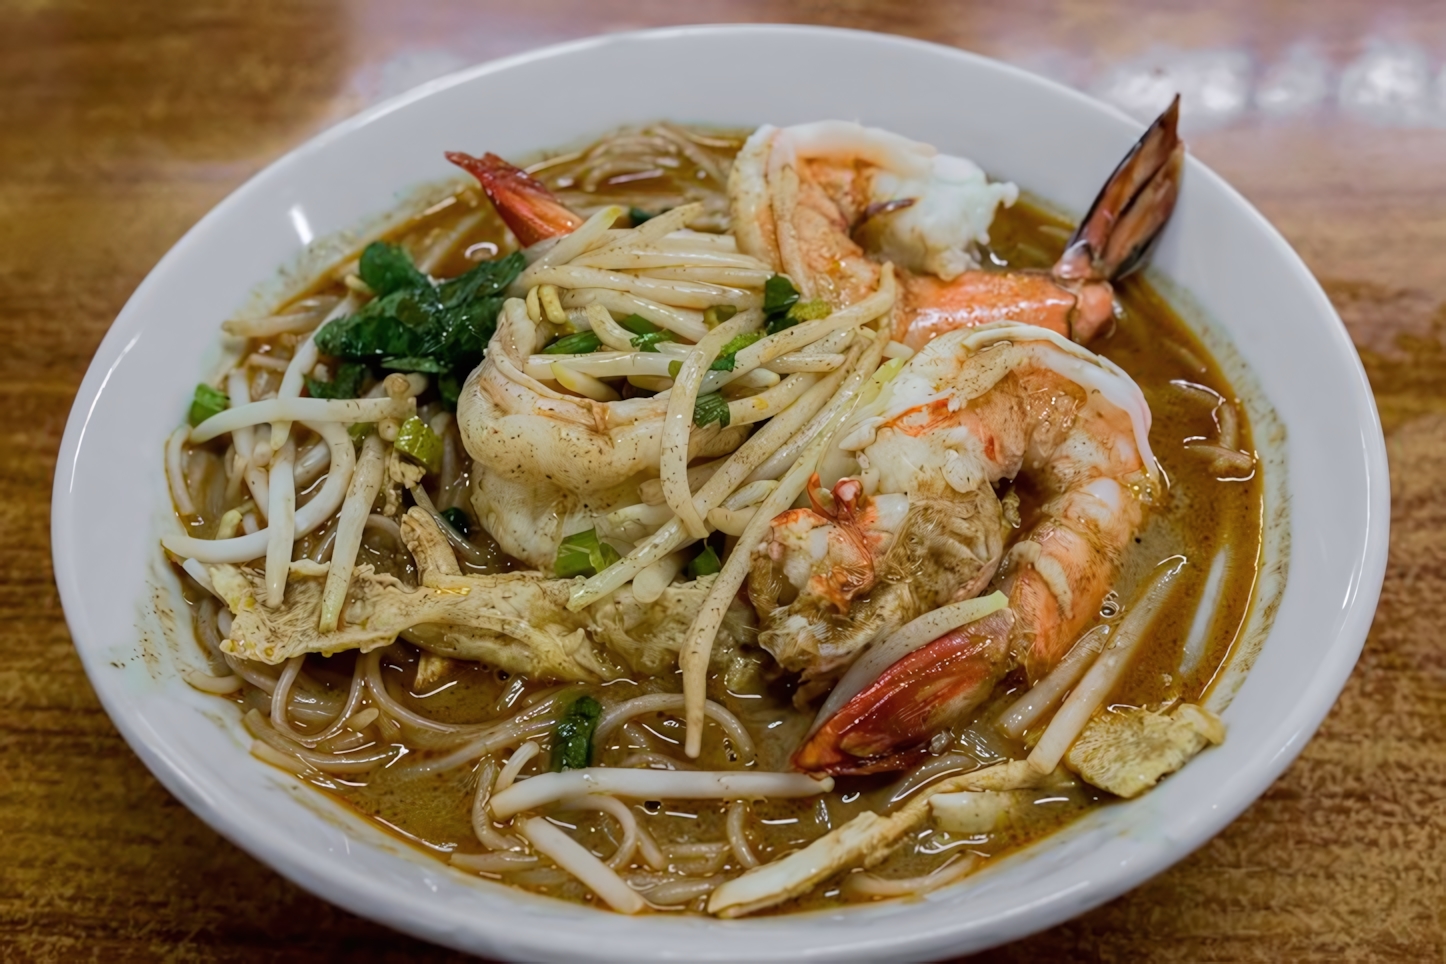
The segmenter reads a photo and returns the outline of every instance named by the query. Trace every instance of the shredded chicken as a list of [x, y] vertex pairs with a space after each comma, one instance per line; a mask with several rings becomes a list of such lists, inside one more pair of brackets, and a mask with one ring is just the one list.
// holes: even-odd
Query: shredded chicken
[[332, 653], [353, 649], [366, 651], [390, 644], [399, 634], [439, 656], [478, 661], [536, 678], [596, 682], [637, 672], [656, 674], [672, 666], [689, 627], [709, 589], [713, 576], [670, 586], [654, 604], [641, 604], [625, 590], [576, 614], [565, 607], [573, 582], [530, 573], [460, 576], [454, 554], [430, 517], [415, 507], [403, 517], [402, 533], [418, 564], [422, 584], [415, 589], [361, 565], [354, 574], [339, 630], [327, 634], [317, 630], [325, 565], [294, 563], [282, 607], [273, 611], [257, 603], [265, 589], [263, 572], [227, 564], [208, 567], [209, 576], [235, 616], [223, 650], [244, 658], [275, 664], [308, 652]]
[[1224, 725], [1213, 712], [1193, 704], [1182, 704], [1169, 714], [1136, 707], [1128, 707], [1096, 713], [1066, 755], [1065, 762], [1091, 785], [1125, 798], [1132, 798], [1154, 786], [1161, 777], [1177, 770], [1208, 745], [1221, 743], [1225, 736]]

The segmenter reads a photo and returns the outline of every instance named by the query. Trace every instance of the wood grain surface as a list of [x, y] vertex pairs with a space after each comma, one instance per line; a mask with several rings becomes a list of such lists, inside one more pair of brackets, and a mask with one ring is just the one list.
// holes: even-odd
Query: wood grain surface
[[1446, 82], [1446, 3], [1278, 0], [920, 3], [611, 0], [420, 3], [360, 2], [9, 0], [0, 4], [0, 420], [0, 957], [22, 960], [444, 959], [452, 955], [344, 913], [292, 886], [205, 827], [157, 784], [112, 728], [83, 675], [64, 624], [50, 568], [48, 495], [68, 408], [94, 350], [127, 296], [186, 229], [247, 177], [305, 138], [378, 98], [468, 63], [586, 34], [677, 22], [776, 20], [842, 25], [910, 34], [1010, 60], [1129, 104], [1162, 82], [1187, 85], [1186, 126], [1192, 150], [1245, 193], [1300, 251], [1334, 300], [1366, 362], [1389, 438], [1394, 504], [1390, 563], [1376, 624], [1344, 695], [1299, 760], [1239, 821], [1169, 872], [1083, 918], [981, 957], [986, 960], [1446, 960], [1446, 574]]

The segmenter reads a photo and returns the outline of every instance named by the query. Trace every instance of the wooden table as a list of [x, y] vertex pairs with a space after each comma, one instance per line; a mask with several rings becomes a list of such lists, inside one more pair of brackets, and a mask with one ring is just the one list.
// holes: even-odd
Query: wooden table
[[309, 897], [217, 836], [163, 791], [116, 734], [89, 687], [68, 639], [50, 569], [47, 512], [54, 461], [67, 411], [90, 357], [124, 300], [180, 234], [239, 183], [291, 147], [375, 99], [464, 64], [586, 34], [676, 22], [784, 19], [900, 32], [995, 55], [1132, 103], [1160, 64], [1196, 92], [1186, 109], [1191, 149], [1243, 191], [1283, 231], [1322, 280], [1364, 356], [1388, 432], [1395, 498], [1390, 565], [1375, 628], [1343, 697], [1298, 762], [1236, 823], [1170, 872], [1083, 918], [984, 956], [991, 959], [1433, 959], [1446, 957], [1446, 572], [1446, 362], [1446, 85], [1432, 89], [1446, 48], [1446, 5], [1436, 0], [1218, 0], [1167, 5], [1147, 0], [920, 3], [585, 0], [569, 3], [242, 2], [118, 3], [99, 0], [10, 0], [0, 12], [0, 528], [0, 939], [4, 958], [191, 959], [448, 956]]

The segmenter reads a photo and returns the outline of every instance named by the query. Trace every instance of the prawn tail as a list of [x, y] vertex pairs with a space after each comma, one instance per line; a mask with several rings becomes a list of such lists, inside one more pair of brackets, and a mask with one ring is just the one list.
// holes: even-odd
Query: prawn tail
[[1060, 282], [1100, 282], [1120, 278], [1143, 266], [1174, 208], [1178, 196], [1185, 151], [1177, 132], [1179, 95], [1153, 123], [1111, 174], [1052, 271]]
[[858, 775], [903, 770], [926, 758], [931, 737], [956, 723], [985, 699], [1008, 667], [1006, 640], [1015, 617], [1006, 609], [949, 632], [895, 662], [874, 682], [844, 704], [800, 746], [790, 760], [795, 769], [812, 774]]
[[569, 234], [583, 223], [583, 219], [564, 205], [546, 186], [526, 172], [492, 153], [485, 154], [480, 158], [460, 152], [446, 152], [446, 159], [475, 176], [505, 223], [524, 247], [546, 239]]

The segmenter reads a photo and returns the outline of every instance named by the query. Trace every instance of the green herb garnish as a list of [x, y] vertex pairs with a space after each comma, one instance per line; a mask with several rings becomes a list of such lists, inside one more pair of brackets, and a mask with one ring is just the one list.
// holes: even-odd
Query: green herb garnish
[[663, 330], [658, 326], [637, 314], [631, 314], [617, 322], [619, 326], [636, 335], [641, 335], [655, 333]]
[[773, 275], [764, 284], [764, 311], [766, 323], [765, 327], [770, 335], [790, 326], [786, 319], [789, 309], [799, 300], [800, 294], [788, 278], [782, 275]]
[[197, 385], [193, 395], [193, 400], [189, 409], [188, 418], [189, 424], [194, 427], [209, 418], [225, 410], [229, 404], [229, 399], [227, 394], [209, 385], [203, 383]]
[[584, 769], [591, 765], [593, 736], [602, 712], [601, 704], [593, 697], [585, 695], [574, 701], [559, 721], [554, 731], [551, 753], [551, 769], [555, 772], [572, 769]]
[[616, 549], [599, 539], [594, 528], [565, 537], [560, 543], [554, 571], [558, 578], [569, 578], [595, 575], [621, 559]]
[[765, 333], [761, 331], [754, 331], [737, 335], [722, 347], [719, 355], [710, 366], [710, 370], [719, 371], [733, 371], [736, 364], [736, 354], [765, 337]]
[[656, 345], [661, 342], [673, 342], [677, 340], [673, 332], [664, 330], [635, 335], [630, 341], [634, 349], [643, 352], [658, 352]]
[[459, 398], [464, 378], [456, 372], [449, 372], [438, 376], [436, 383], [439, 395], [449, 408], [455, 409]]
[[435, 284], [416, 268], [403, 248], [376, 241], [362, 253], [358, 274], [377, 297], [353, 314], [333, 320], [316, 332], [315, 345], [325, 355], [395, 370], [424, 372], [447, 377], [457, 386], [480, 361], [495, 327], [506, 289], [526, 265], [521, 252], [480, 264], [460, 276]]
[[690, 578], [695, 579], [704, 575], [716, 574], [721, 571], [722, 565], [720, 558], [712, 546], [705, 544], [704, 549], [688, 563], [686, 570]]
[[358, 274], [376, 296], [381, 297], [400, 290], [428, 285], [429, 281], [425, 274], [417, 269], [405, 249], [385, 242], [376, 242], [369, 245], [363, 252], [359, 262]]
[[722, 427], [726, 427], [730, 424], [731, 416], [728, 402], [718, 391], [698, 396], [695, 405], [693, 418], [695, 426], [702, 428], [716, 421]]
[[329, 399], [348, 399], [360, 397], [365, 378], [369, 374], [367, 365], [356, 362], [344, 362], [335, 370], [330, 381], [321, 381], [307, 375], [304, 380], [310, 397]]
[[442, 441], [430, 427], [415, 414], [402, 423], [394, 443], [396, 450], [424, 467], [429, 473], [440, 472], [443, 446]]
[[542, 353], [553, 354], [587, 354], [597, 351], [601, 346], [601, 340], [595, 333], [590, 331], [582, 331], [560, 337], [542, 349]]

